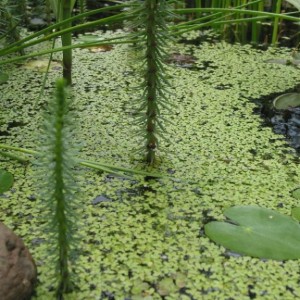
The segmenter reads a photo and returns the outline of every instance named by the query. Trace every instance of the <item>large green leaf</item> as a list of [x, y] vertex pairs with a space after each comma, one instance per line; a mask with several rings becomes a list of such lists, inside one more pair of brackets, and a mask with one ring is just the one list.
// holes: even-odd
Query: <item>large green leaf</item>
[[208, 237], [217, 243], [229, 249], [238, 253], [255, 257], [262, 258], [279, 260], [296, 259], [300, 258], [300, 224], [292, 218], [269, 209], [252, 206], [236, 206], [225, 210], [224, 215], [233, 223], [223, 222], [210, 222], [205, 227], [205, 232]]
[[9, 190], [13, 184], [13, 181], [14, 179], [12, 174], [2, 169], [0, 169], [0, 194], [1, 194]]

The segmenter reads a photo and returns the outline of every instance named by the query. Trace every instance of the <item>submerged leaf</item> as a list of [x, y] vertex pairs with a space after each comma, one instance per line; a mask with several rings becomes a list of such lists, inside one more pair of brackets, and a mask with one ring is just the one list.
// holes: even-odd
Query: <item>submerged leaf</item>
[[[33, 59], [35, 60], [31, 60], [24, 64], [23, 68], [27, 69], [28, 70], [34, 70], [42, 73], [47, 71], [49, 60], [45, 59], [37, 59], [39, 60]], [[50, 70], [60, 70], [62, 69], [62, 65], [61, 62], [57, 61], [51, 61], [50, 68]]]
[[14, 178], [13, 179], [13, 175], [9, 172], [6, 171], [2, 169], [0, 169], [0, 194], [5, 192], [9, 190], [12, 187]]
[[106, 52], [110, 51], [114, 48], [113, 47], [112, 45], [101, 45], [97, 46], [87, 47], [91, 53]]
[[286, 59], [268, 59], [263, 62], [269, 63], [273, 63], [285, 65], [288, 65], [288, 60]]
[[238, 253], [260, 258], [273, 259], [277, 260], [300, 259], [300, 225], [292, 218], [269, 209], [252, 206], [236, 206], [225, 210], [224, 215], [229, 218], [232, 223], [224, 222], [210, 222], [205, 227], [205, 234], [211, 239], [229, 249]]
[[172, 278], [163, 278], [158, 284], [157, 290], [160, 295], [163, 296], [167, 296], [172, 293], [176, 291], [177, 289]]

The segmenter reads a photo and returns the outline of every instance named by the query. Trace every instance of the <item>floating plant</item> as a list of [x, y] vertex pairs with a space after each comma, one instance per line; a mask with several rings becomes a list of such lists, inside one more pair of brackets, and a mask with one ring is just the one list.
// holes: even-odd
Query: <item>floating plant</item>
[[287, 110], [287, 109], [296, 107], [300, 106], [300, 94], [298, 93], [286, 93], [275, 98], [273, 102], [273, 105], [275, 109], [280, 110]]
[[[267, 259], [283, 260], [300, 258], [300, 224], [292, 218], [269, 209], [253, 206], [236, 206], [225, 210], [224, 214], [230, 221], [224, 222], [213, 221], [205, 225], [205, 232], [208, 237], [217, 243], [220, 244], [226, 248], [241, 254]], [[294, 215], [298, 215], [298, 211], [294, 211]]]

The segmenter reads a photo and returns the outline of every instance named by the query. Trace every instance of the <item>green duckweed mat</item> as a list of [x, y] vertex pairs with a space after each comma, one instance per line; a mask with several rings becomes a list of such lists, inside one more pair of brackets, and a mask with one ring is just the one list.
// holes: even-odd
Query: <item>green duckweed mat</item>
[[[285, 262], [238, 256], [211, 242], [203, 233], [203, 225], [212, 219], [223, 220], [223, 209], [236, 205], [259, 205], [289, 215], [292, 207], [300, 204], [289, 193], [299, 186], [300, 170], [296, 162], [294, 150], [288, 147], [282, 136], [274, 134], [253, 111], [255, 104], [249, 100], [291, 88], [299, 82], [299, 70], [291, 66], [264, 63], [265, 59], [290, 57], [291, 49], [252, 50], [251, 46], [232, 45], [221, 42], [203, 42], [201, 46], [178, 44], [171, 45], [168, 51], [192, 54], [198, 59], [193, 70], [170, 64], [168, 70], [173, 89], [170, 99], [177, 106], [172, 113], [166, 113], [173, 124], [166, 124], [168, 140], [161, 142], [159, 172], [170, 174], [174, 179], [145, 180], [137, 177], [132, 180], [88, 169], [80, 169], [79, 184], [81, 188], [78, 225], [82, 241], [78, 245], [79, 255], [74, 277], [79, 289], [66, 298], [75, 300], [106, 299], [126, 300], [191, 299], [201, 300], [292, 299], [300, 298], [299, 273], [299, 260]], [[141, 156], [134, 151], [141, 145], [134, 134], [136, 128], [134, 110], [138, 93], [132, 89], [142, 78], [133, 64], [130, 45], [117, 45], [110, 51], [93, 53], [86, 49], [74, 49], [74, 109], [77, 115], [77, 132], [74, 138], [81, 146], [81, 158], [102, 161], [130, 168], [142, 168]], [[0, 219], [24, 239], [37, 264], [39, 281], [34, 299], [53, 299], [53, 265], [48, 253], [47, 233], [41, 231], [43, 214], [38, 205], [39, 200], [32, 166], [1, 158], [1, 167], [14, 174], [15, 182], [11, 190], [0, 197]], [[20, 66], [10, 69], [10, 80], [0, 86], [1, 96], [0, 104], [4, 119], [0, 129], [0, 142], [35, 150], [42, 113], [53, 89], [55, 79], [61, 75], [60, 67], [55, 67], [50, 74], [42, 101], [37, 101], [43, 74]]]

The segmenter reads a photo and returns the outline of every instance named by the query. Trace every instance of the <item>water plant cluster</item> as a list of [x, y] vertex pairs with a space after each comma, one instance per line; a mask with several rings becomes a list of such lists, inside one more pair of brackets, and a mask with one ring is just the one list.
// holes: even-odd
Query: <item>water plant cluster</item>
[[[254, 104], [248, 101], [262, 95], [294, 86], [298, 80], [298, 70], [292, 66], [265, 63], [276, 55], [287, 59], [291, 53], [285, 49], [253, 50], [250, 46], [230, 45], [224, 42], [201, 41], [200, 46], [177, 44], [175, 37], [198, 41], [200, 28], [211, 26], [220, 31], [220, 24], [229, 24], [234, 13], [238, 33], [241, 23], [257, 23], [260, 17], [272, 19], [274, 28], [279, 27], [278, 18], [299, 22], [297, 17], [275, 11], [265, 13], [260, 1], [241, 1], [233, 9], [229, 0], [225, 6], [215, 0], [211, 8], [199, 1], [194, 9], [179, 8], [173, 1], [147, 1], [126, 3], [85, 12], [86, 5], [80, 0], [81, 13], [71, 17], [73, 1], [51, 1], [57, 22], [40, 31], [6, 41], [0, 51], [1, 79], [1, 151], [0, 192], [5, 193], [1, 200], [2, 220], [18, 232], [30, 245], [41, 273], [36, 299], [95, 299], [163, 299], [189, 299], [249, 296], [256, 294], [271, 300], [284, 294], [279, 286], [286, 277], [297, 278], [296, 262], [291, 261], [283, 266], [280, 260], [299, 259], [297, 240], [298, 221], [266, 209], [255, 207], [238, 220], [233, 213], [235, 209], [241, 211], [250, 204], [271, 208], [288, 215], [298, 199], [291, 191], [297, 187], [299, 174], [294, 153], [268, 128], [261, 128], [260, 118], [252, 114]], [[72, 39], [72, 32], [106, 24], [124, 22], [125, 30], [98, 32]], [[294, 234], [281, 244], [275, 252], [273, 243], [264, 237], [279, 234], [275, 227], [282, 229], [289, 224]], [[22, 61], [49, 54], [45, 75], [29, 69]], [[184, 68], [167, 57], [173, 52], [194, 56], [192, 68]], [[257, 247], [247, 253], [249, 239], [243, 243], [244, 247], [234, 247], [246, 233], [252, 234], [252, 243], [263, 240], [264, 249]], [[94, 14], [113, 9], [120, 12], [102, 19], [71, 25]], [[242, 226], [225, 225], [209, 221], [221, 219], [225, 207], [242, 206], [226, 210], [224, 214]], [[207, 236], [228, 249], [255, 257], [269, 259], [265, 261], [245, 256], [235, 260], [231, 253], [210, 241]], [[296, 281], [282, 288], [292, 297], [300, 293]], [[223, 280], [234, 281], [233, 270], [239, 270], [241, 280], [232, 288]], [[278, 277], [265, 280], [266, 269], [279, 273]], [[194, 14], [195, 18], [177, 23], [181, 14]], [[231, 231], [224, 232], [224, 226], [240, 230], [237, 234]], [[80, 143], [79, 152], [73, 151], [73, 141]], [[234, 238], [229, 244], [223, 244], [227, 234]], [[31, 136], [38, 127], [42, 129], [37, 138]], [[265, 219], [274, 221], [275, 226], [268, 228]], [[36, 187], [42, 173], [43, 179], [41, 190]], [[142, 154], [135, 154], [143, 140]], [[63, 61], [56, 67], [52, 67], [52, 62]], [[139, 61], [133, 64], [132, 56], [138, 57]], [[46, 214], [49, 221], [41, 227]], [[279, 240], [286, 238], [284, 229]], [[4, 38], [12, 28], [7, 26]], [[288, 72], [289, 76], [282, 77], [282, 71]], [[11, 70], [12, 63], [20, 64]], [[75, 116], [69, 115], [70, 111], [76, 111]], [[84, 169], [76, 176], [78, 168]], [[249, 268], [254, 272], [246, 275]]]

